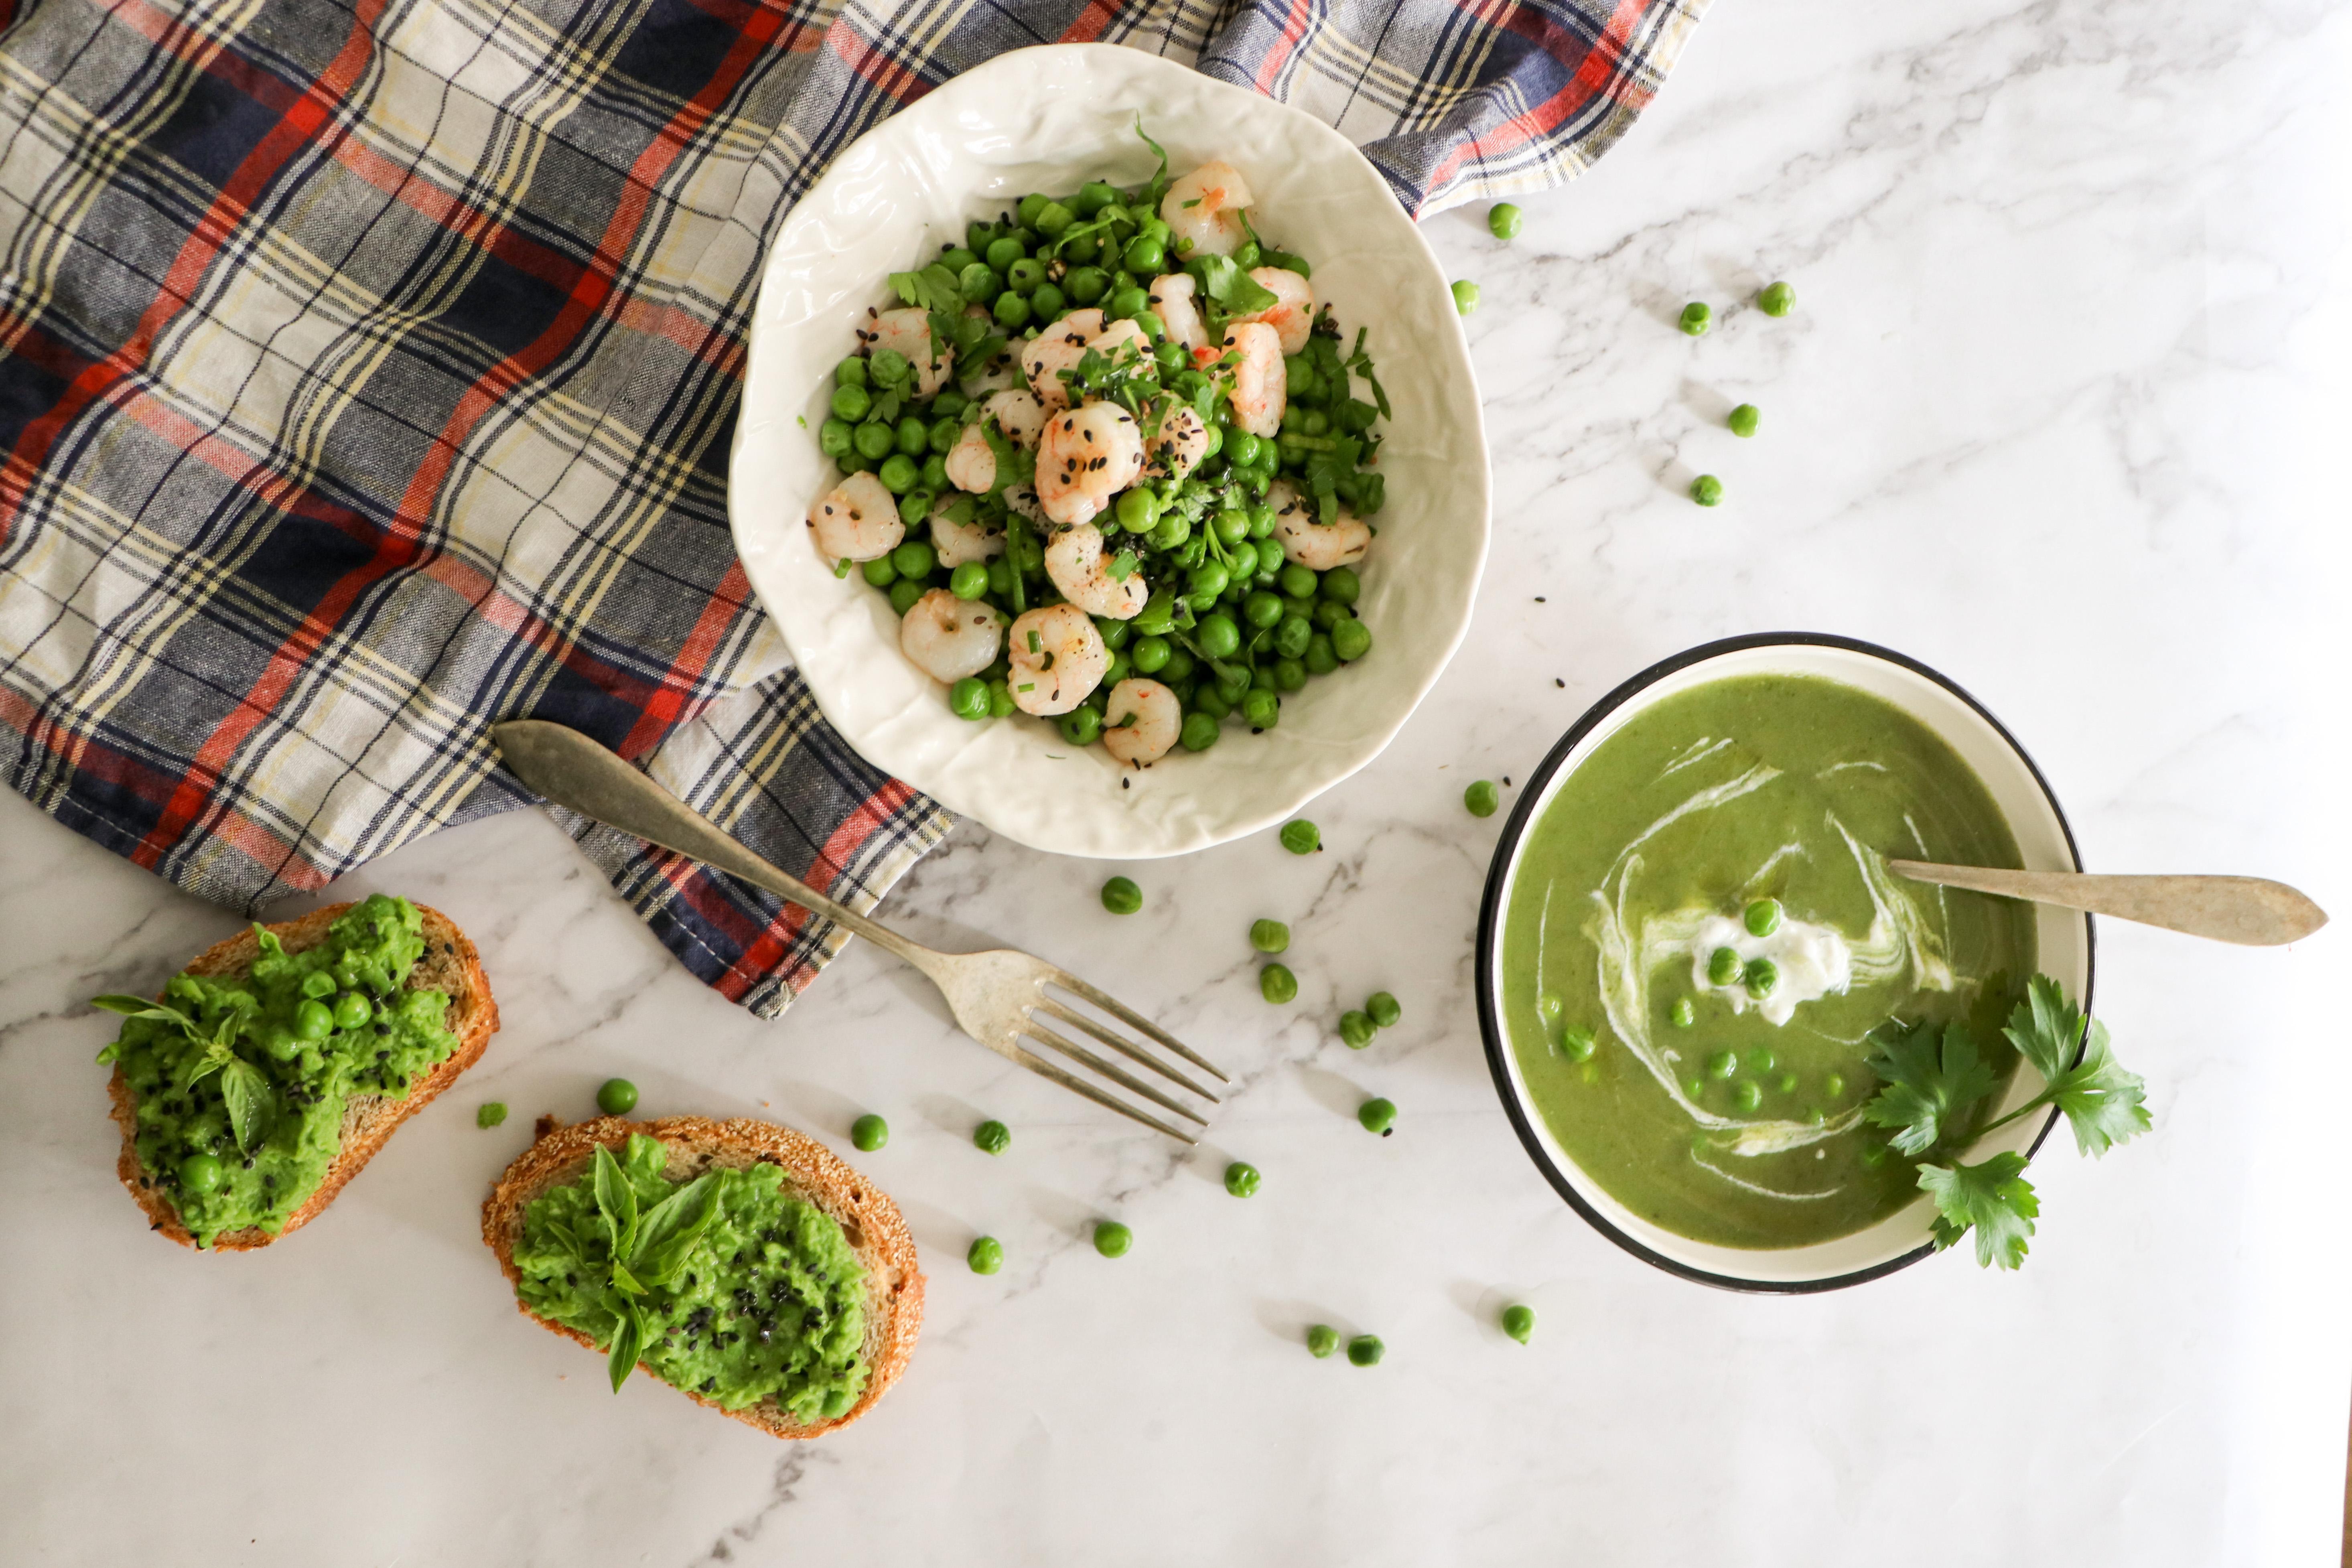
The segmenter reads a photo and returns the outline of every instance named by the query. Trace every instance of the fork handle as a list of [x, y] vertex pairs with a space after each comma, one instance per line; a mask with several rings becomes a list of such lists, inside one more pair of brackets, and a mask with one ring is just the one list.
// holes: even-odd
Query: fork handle
[[492, 726], [491, 735], [506, 765], [534, 793], [599, 822], [704, 863], [785, 899], [926, 970], [937, 955], [814, 889], [748, 848], [625, 760], [576, 730], [551, 721], [517, 719]]

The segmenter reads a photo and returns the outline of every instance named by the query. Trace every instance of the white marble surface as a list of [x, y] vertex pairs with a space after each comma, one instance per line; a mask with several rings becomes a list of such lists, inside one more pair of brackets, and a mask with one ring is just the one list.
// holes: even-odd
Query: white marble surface
[[[2102, 929], [2100, 1009], [2150, 1087], [2158, 1133], [2097, 1164], [2060, 1152], [2037, 1165], [2044, 1218], [2025, 1271], [1994, 1278], [1955, 1257], [1825, 1300], [1751, 1300], [1683, 1285], [1620, 1254], [1557, 1202], [1514, 1144], [1486, 1079], [1467, 992], [1473, 906], [1495, 829], [1458, 807], [1469, 777], [1522, 773], [1589, 700], [1658, 656], [1732, 631], [1803, 626], [1877, 638], [1944, 668], [2008, 720], [2053, 779], [2095, 868], [2271, 873], [2352, 912], [2342, 811], [2347, 627], [2341, 431], [2352, 417], [2352, 297], [2343, 267], [2346, 15], [2316, 5], [1721, 3], [1652, 114], [1592, 175], [1542, 198], [1507, 252], [1465, 212], [1430, 226], [1443, 255], [1486, 290], [1470, 330], [1495, 431], [1500, 529], [1478, 626], [1435, 697], [1388, 756], [1316, 806], [1331, 850], [1302, 861], [1261, 838], [1142, 871], [1148, 912], [1116, 922], [1091, 902], [1101, 867], [1041, 858], [963, 830], [892, 901], [915, 930], [989, 931], [1108, 977], [1244, 1074], [1247, 1086], [1196, 1158], [1123, 1135], [953, 1035], [917, 980], [856, 949], [776, 1027], [731, 1009], [674, 967], [549, 823], [517, 816], [414, 846], [334, 891], [393, 888], [446, 908], [479, 938], [509, 1024], [483, 1064], [292, 1244], [248, 1258], [199, 1259], [149, 1237], [115, 1184], [89, 994], [148, 987], [233, 923], [0, 797], [0, 1171], [13, 1262], [0, 1285], [0, 1556], [13, 1563], [778, 1563], [827, 1552], [897, 1563], [2332, 1563], [2352, 1364], [2335, 1101], [2344, 1092], [2341, 927], [2291, 952], [2235, 952], [2111, 924]], [[646, 1111], [765, 1112], [835, 1139], [866, 1108], [898, 1129], [867, 1166], [908, 1211], [933, 1275], [927, 1331], [909, 1374], [870, 1418], [834, 1441], [786, 1449], [640, 1380], [614, 1398], [593, 1357], [521, 1321], [477, 1235], [476, 1204], [541, 1109], [575, 1118], [612, 1071], [639, 1082]], [[1277, 1013], [1255, 997], [1244, 928], [1269, 912], [1292, 922], [1302, 1002]], [[1737, 311], [1695, 345], [1666, 325], [1686, 296], [1725, 302], [1780, 274], [1801, 291], [1788, 321]], [[1406, 1022], [1357, 1056], [1318, 1026], [1377, 984], [1402, 997]], [[1391, 1356], [1370, 1373], [1307, 1358], [1297, 1331], [1313, 1319], [1382, 1333]], [[1370, 1140], [1346, 1113], [1361, 1088], [1404, 1107], [1400, 1136]], [[1136, 1252], [1106, 1263], [1077, 1238], [1098, 1214], [1135, 1226]], [[1265, 1168], [1265, 1190], [1241, 1205], [1215, 1184], [1229, 1151]], [[990, 1162], [964, 1141], [983, 1110], [1016, 1126], [1014, 1152]], [[977, 1279], [960, 1256], [978, 1227], [1005, 1240], [1006, 1272]], [[1490, 1326], [1512, 1296], [1543, 1315], [1524, 1350]], [[1678, 495], [1695, 470], [1721, 473], [1729, 500], [1707, 513]], [[1763, 434], [1739, 444], [1717, 421], [1742, 398], [1763, 406]], [[471, 1108], [496, 1096], [519, 1117], [482, 1133]]]

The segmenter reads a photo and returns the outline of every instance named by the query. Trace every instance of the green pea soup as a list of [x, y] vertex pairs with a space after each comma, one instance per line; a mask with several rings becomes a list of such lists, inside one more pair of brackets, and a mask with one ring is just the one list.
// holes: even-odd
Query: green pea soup
[[[1860, 1117], [1879, 1083], [1865, 1063], [1868, 1032], [1888, 1020], [1968, 1020], [2004, 1087], [2017, 1062], [1998, 1030], [2038, 963], [2032, 906], [1902, 880], [1885, 868], [1888, 857], [2010, 868], [2024, 864], [2009, 821], [1968, 762], [1928, 725], [1872, 691], [1816, 675], [1759, 672], [1706, 680], [1644, 706], [1593, 747], [1524, 832], [1496, 947], [1499, 1015], [1528, 1105], [1584, 1175], [1634, 1215], [1692, 1241], [1747, 1250], [1806, 1247], [1864, 1231], [1918, 1199], [1914, 1173]], [[1748, 907], [1770, 900], [1779, 910], [1748, 920]]]

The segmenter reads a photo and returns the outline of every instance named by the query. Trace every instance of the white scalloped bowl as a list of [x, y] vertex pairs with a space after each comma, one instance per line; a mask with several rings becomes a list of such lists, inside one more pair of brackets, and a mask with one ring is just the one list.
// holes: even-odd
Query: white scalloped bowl
[[[791, 215], [771, 250], [753, 320], [741, 412], [731, 457], [730, 511], [737, 551], [827, 721], [859, 754], [997, 833], [1043, 850], [1095, 858], [1163, 858], [1225, 842], [1279, 821], [1377, 756], [1435, 681], [1465, 633], [1487, 547], [1489, 479], [1475, 382], [1446, 280], [1432, 252], [1376, 171], [1336, 132], [1302, 113], [1150, 55], [1111, 46], [1071, 45], [1017, 50], [958, 78], [871, 131], [845, 153]], [[944, 689], [902, 657], [887, 597], [819, 558], [805, 528], [805, 508], [838, 479], [815, 445], [835, 363], [853, 349], [855, 323], [889, 295], [886, 280], [1032, 189], [1073, 189], [1088, 177], [1139, 184], [1156, 163], [1133, 129], [1139, 113], [1178, 174], [1218, 155], [1240, 167], [1253, 188], [1261, 231], [1313, 263], [1318, 302], [1329, 301], [1349, 338], [1362, 325], [1393, 407], [1381, 461], [1387, 494], [1358, 608], [1375, 638], [1370, 654], [1286, 699], [1278, 728], [1255, 736], [1233, 720], [1217, 745], [1198, 754], [1176, 751], [1149, 770], [1124, 769], [1098, 747], [1071, 748], [1047, 722], [1024, 717], [971, 722], [950, 712]]]

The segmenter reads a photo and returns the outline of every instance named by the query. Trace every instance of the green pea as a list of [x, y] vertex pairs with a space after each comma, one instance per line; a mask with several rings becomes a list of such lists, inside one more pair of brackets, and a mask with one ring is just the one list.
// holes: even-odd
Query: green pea
[[1736, 1052], [1725, 1048], [1711, 1054], [1706, 1059], [1706, 1069], [1709, 1077], [1718, 1079], [1727, 1079], [1737, 1072], [1738, 1064]]
[[1474, 816], [1481, 817], [1492, 816], [1498, 808], [1499, 800], [1497, 788], [1492, 781], [1481, 779], [1466, 786], [1464, 795], [1465, 807]]
[[1710, 474], [1702, 474], [1693, 480], [1689, 492], [1694, 501], [1702, 506], [1712, 507], [1719, 504], [1723, 495], [1723, 484], [1717, 477]]
[[1003, 275], [983, 261], [976, 261], [958, 270], [958, 288], [966, 300], [992, 300], [1003, 289]]
[[1314, 852], [1321, 847], [1319, 829], [1314, 823], [1306, 819], [1295, 819], [1284, 826], [1278, 836], [1280, 842], [1285, 848], [1295, 854], [1304, 855]]
[[1360, 1367], [1368, 1367], [1378, 1364], [1384, 1355], [1384, 1345], [1377, 1336], [1367, 1334], [1354, 1337], [1348, 1342], [1347, 1354], [1351, 1364]]
[[[1219, 542], [1230, 548], [1240, 544], [1248, 538], [1250, 521], [1245, 510], [1234, 509], [1219, 511], [1212, 520], [1211, 527]], [[1255, 552], [1253, 547], [1247, 565], [1254, 570], [1255, 565]]]
[[1694, 1101], [1701, 1100], [1705, 1094], [1706, 1083], [1703, 1079], [1695, 1078], [1685, 1081], [1685, 1087], [1688, 1098]]
[[1270, 538], [1261, 538], [1257, 544], [1257, 568], [1262, 578], [1267, 574], [1277, 573], [1284, 562], [1280, 542]]
[[1073, 746], [1083, 747], [1094, 744], [1100, 737], [1102, 726], [1102, 713], [1092, 707], [1081, 706], [1060, 716], [1056, 721], [1056, 727], [1066, 742]]
[[1191, 522], [1181, 512], [1171, 512], [1162, 516], [1153, 529], [1150, 537], [1150, 543], [1160, 551], [1172, 551], [1181, 546], [1191, 536]]
[[1270, 919], [1260, 919], [1253, 922], [1249, 935], [1252, 946], [1258, 952], [1268, 954], [1277, 954], [1286, 951], [1290, 939], [1289, 928], [1283, 922]]
[[1522, 1304], [1513, 1304], [1505, 1308], [1500, 1315], [1500, 1325], [1507, 1336], [1522, 1344], [1528, 1343], [1535, 1322], [1535, 1314], [1531, 1307]]
[[1347, 619], [1335, 622], [1329, 633], [1334, 656], [1341, 662], [1351, 662], [1364, 656], [1370, 649], [1372, 640], [1369, 628], [1360, 620]]
[[1293, 600], [1310, 600], [1318, 589], [1317, 574], [1306, 567], [1294, 563], [1287, 563], [1278, 568], [1278, 584], [1283, 595]]
[[1277, 658], [1273, 668], [1276, 689], [1283, 693], [1294, 693], [1303, 689], [1309, 675], [1302, 660], [1290, 658]]
[[1372, 994], [1366, 1003], [1364, 1010], [1377, 1026], [1383, 1028], [1392, 1027], [1400, 1021], [1402, 1015], [1401, 1005], [1391, 994], [1382, 991]]
[[1708, 331], [1711, 321], [1711, 309], [1703, 302], [1694, 301], [1685, 305], [1680, 314], [1679, 326], [1685, 334], [1695, 337], [1703, 335]]
[[1306, 1342], [1311, 1355], [1318, 1359], [1328, 1358], [1339, 1345], [1339, 1334], [1328, 1325], [1316, 1324], [1307, 1329]]
[[1358, 1117], [1360, 1125], [1367, 1131], [1385, 1137], [1391, 1134], [1398, 1110], [1393, 1102], [1384, 1098], [1375, 1098], [1365, 1101], [1359, 1107]]
[[1795, 1092], [1799, 1086], [1799, 1079], [1795, 1073], [1783, 1071], [1775, 1081], [1775, 1087], [1779, 1093], [1789, 1094]]
[[598, 1088], [595, 1099], [600, 1110], [610, 1116], [624, 1116], [638, 1104], [639, 1091], [633, 1082], [625, 1079], [614, 1078], [607, 1080]]
[[903, 495], [914, 489], [919, 477], [919, 467], [909, 458], [902, 454], [894, 454], [883, 461], [877, 470], [877, 476], [884, 487], [894, 495]]
[[1317, 627], [1327, 632], [1352, 616], [1352, 612], [1349, 606], [1328, 600], [1318, 598], [1310, 617]]
[[930, 449], [930, 426], [921, 418], [909, 414], [899, 420], [895, 427], [895, 444], [898, 450], [919, 459]]
[[1241, 705], [1244, 720], [1255, 733], [1277, 727], [1279, 722], [1279, 699], [1273, 690], [1254, 688], [1245, 696]]
[[963, 426], [959, 418], [952, 416], [940, 416], [933, 419], [928, 428], [926, 446], [929, 452], [942, 458], [952, 450], [961, 439]]
[[368, 997], [357, 992], [346, 992], [336, 1000], [333, 1008], [335, 1025], [340, 1028], [353, 1030], [362, 1027], [373, 1016], [373, 1009]]
[[1832, 1071], [1825, 1079], [1823, 1087], [1825, 1094], [1832, 1099], [1842, 1096], [1845, 1089], [1845, 1081], [1842, 1074]]
[[1159, 274], [1164, 268], [1166, 258], [1165, 247], [1160, 241], [1139, 235], [1125, 246], [1122, 258], [1127, 269], [1139, 277]]
[[943, 251], [936, 264], [951, 273], [958, 273], [964, 268], [979, 260], [976, 251], [968, 247], [955, 247]]
[[827, 457], [838, 458], [847, 456], [853, 449], [853, 427], [843, 419], [828, 417], [820, 425], [819, 435], [820, 450]]
[[1016, 331], [1027, 325], [1031, 320], [1032, 310], [1029, 300], [1013, 289], [1009, 288], [997, 297], [992, 306], [992, 314], [996, 322], [1009, 331]]
[[912, 371], [911, 363], [906, 356], [891, 349], [882, 348], [873, 351], [868, 364], [869, 374], [874, 384], [887, 389], [897, 387], [907, 381]]
[[325, 1039], [333, 1032], [334, 1016], [332, 1010], [322, 1002], [310, 998], [300, 1003], [295, 1012], [294, 1031], [298, 1038], [313, 1041]]
[[1777, 986], [1779, 976], [1777, 965], [1768, 958], [1759, 957], [1748, 963], [1743, 974], [1743, 981], [1749, 994], [1759, 999], [1769, 994]]
[[975, 561], [967, 561], [955, 567], [950, 577], [950, 590], [960, 600], [968, 602], [979, 600], [986, 595], [989, 587], [988, 571], [984, 563]]
[[1166, 637], [1156, 636], [1143, 636], [1134, 639], [1129, 654], [1134, 669], [1144, 675], [1158, 674], [1169, 663], [1172, 647]]
[[1581, 1062], [1591, 1060], [1596, 1049], [1596, 1037], [1592, 1030], [1578, 1026], [1570, 1026], [1561, 1031], [1560, 1052], [1570, 1061]]
[[989, 681], [989, 710], [991, 718], [1003, 718], [1011, 716], [1017, 709], [1006, 679], [998, 678]]
[[1680, 1028], [1688, 1028], [1694, 1026], [1696, 1021], [1695, 1005], [1690, 996], [1678, 997], [1670, 1011], [1670, 1019], [1674, 1026]]
[[850, 1136], [854, 1146], [863, 1152], [875, 1152], [884, 1147], [888, 1141], [889, 1131], [886, 1120], [877, 1114], [868, 1113], [858, 1118], [853, 1122]]
[[871, 395], [864, 386], [856, 384], [837, 385], [831, 396], [830, 406], [835, 417], [853, 424], [863, 419], [871, 407]]
[[1734, 1088], [1732, 1093], [1732, 1104], [1735, 1110], [1743, 1113], [1754, 1112], [1761, 1103], [1762, 1092], [1757, 1082], [1748, 1079], [1741, 1079]]
[[1002, 1121], [992, 1120], [981, 1123], [974, 1131], [973, 1141], [976, 1147], [992, 1155], [1001, 1155], [1009, 1146], [1011, 1137], [1009, 1128]]
[[1338, 668], [1339, 661], [1328, 636], [1321, 633], [1312, 633], [1309, 637], [1303, 659], [1306, 668], [1313, 675], [1328, 675]]
[[1706, 973], [1710, 984], [1719, 986], [1731, 984], [1740, 977], [1742, 963], [1738, 952], [1730, 947], [1717, 947], [1710, 956]]
[[[1276, 651], [1280, 658], [1292, 660], [1302, 660], [1313, 638], [1311, 624], [1303, 616], [1288, 613], [1277, 623], [1274, 641]], [[1302, 661], [1299, 671], [1303, 677], [1307, 668]]]
[[485, 1130], [494, 1128], [503, 1123], [508, 1115], [508, 1107], [502, 1102], [485, 1102], [477, 1109], [477, 1127]]
[[1339, 1022], [1339, 1031], [1343, 1040], [1350, 1048], [1363, 1049], [1370, 1044], [1375, 1035], [1377, 1026], [1368, 1014], [1360, 1011], [1351, 1010], [1343, 1014]]
[[1240, 644], [1239, 629], [1232, 618], [1221, 613], [1213, 613], [1202, 619], [1196, 631], [1196, 637], [1202, 652], [1212, 658], [1223, 659], [1231, 658], [1238, 651]]
[[1778, 900], [1769, 898], [1750, 902], [1744, 911], [1744, 923], [1749, 933], [1759, 938], [1770, 936], [1781, 924], [1783, 910]]
[[852, 444], [858, 456], [877, 463], [896, 450], [896, 437], [893, 428], [878, 424], [866, 424], [855, 427], [852, 437]]
[[1784, 317], [1792, 310], [1795, 297], [1792, 287], [1785, 281], [1775, 281], [1760, 290], [1757, 298], [1758, 306], [1766, 314], [1776, 318]]
[[1727, 426], [1736, 436], [1745, 438], [1753, 437], [1758, 427], [1759, 412], [1755, 405], [1742, 403], [1730, 411], [1727, 420]]
[[1204, 711], [1196, 710], [1186, 715], [1180, 732], [1180, 742], [1186, 750], [1197, 752], [1209, 749], [1219, 739], [1220, 730], [1217, 720]]
[[1286, 1005], [1297, 998], [1297, 984], [1294, 973], [1282, 963], [1269, 963], [1260, 971], [1259, 981], [1262, 997], [1267, 1002], [1276, 1005]]
[[1760, 1075], [1770, 1073], [1778, 1064], [1776, 1056], [1769, 1047], [1758, 1047], [1748, 1050], [1745, 1055], [1745, 1061], [1750, 1071]]
[[1106, 309], [1106, 315], [1112, 320], [1131, 319], [1150, 310], [1150, 300], [1147, 290], [1131, 284], [1115, 289]]
[[903, 618], [926, 590], [923, 583], [918, 580], [901, 578], [891, 584], [888, 593], [894, 614]]
[[902, 542], [891, 552], [891, 561], [900, 575], [912, 578], [927, 578], [937, 561], [933, 545], [924, 541], [909, 540]]
[[989, 694], [986, 683], [976, 678], [966, 677], [953, 683], [950, 688], [949, 704], [951, 711], [961, 718], [970, 721], [978, 721], [989, 717]]
[[1228, 1164], [1223, 1176], [1224, 1186], [1230, 1194], [1244, 1198], [1253, 1195], [1259, 1188], [1262, 1173], [1254, 1166], [1243, 1162], [1235, 1162]]
[[1141, 908], [1143, 900], [1139, 888], [1133, 880], [1124, 876], [1113, 876], [1103, 884], [1099, 895], [1103, 907], [1111, 913], [1124, 915], [1137, 912]]
[[1517, 237], [1521, 230], [1523, 215], [1520, 208], [1512, 203], [1505, 202], [1496, 204], [1488, 210], [1487, 224], [1491, 234], [1496, 238], [1507, 241]]
[[869, 380], [869, 369], [866, 360], [857, 355], [852, 355], [845, 358], [836, 364], [834, 374], [836, 385], [867, 387]]
[[1132, 1244], [1132, 1232], [1128, 1226], [1114, 1220], [1097, 1223], [1094, 1230], [1093, 1240], [1096, 1250], [1106, 1258], [1118, 1258], [1128, 1253]]
[[1451, 286], [1451, 291], [1459, 315], [1465, 316], [1474, 312], [1478, 307], [1481, 298], [1480, 286], [1473, 280], [1455, 280]]
[[1099, 267], [1082, 267], [1072, 270], [1065, 276], [1062, 285], [1070, 301], [1080, 306], [1093, 306], [1103, 299], [1109, 287], [1109, 275]]
[[212, 1192], [219, 1186], [225, 1173], [221, 1161], [214, 1154], [199, 1152], [190, 1155], [182, 1161], [176, 1171], [181, 1188], [188, 1192], [200, 1194]]
[[967, 1261], [971, 1272], [982, 1275], [994, 1275], [1002, 1268], [1003, 1258], [1003, 1250], [1000, 1241], [991, 1237], [982, 1236], [974, 1240], [968, 1250]]
[[1019, 241], [1008, 236], [992, 242], [985, 250], [984, 258], [991, 268], [1000, 274], [1007, 273], [1015, 263], [1025, 258], [1027, 255], [1026, 247]]
[[1119, 496], [1116, 510], [1119, 526], [1129, 532], [1141, 534], [1151, 531], [1159, 521], [1160, 510], [1158, 497], [1147, 488], [1138, 486], [1128, 490]]
[[1006, 283], [1009, 289], [1020, 295], [1030, 296], [1045, 279], [1045, 268], [1042, 263], [1033, 258], [1025, 258], [1013, 262], [1006, 270]]

